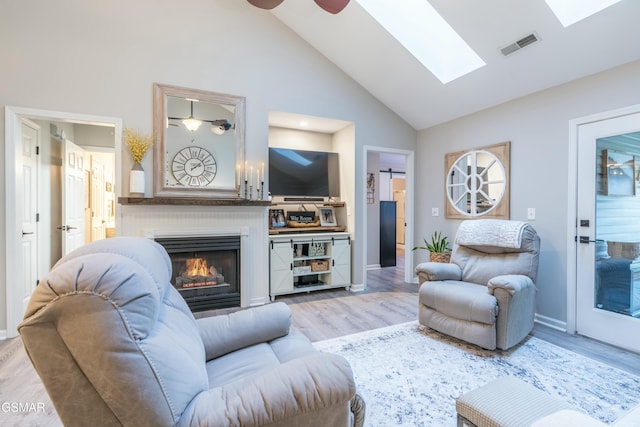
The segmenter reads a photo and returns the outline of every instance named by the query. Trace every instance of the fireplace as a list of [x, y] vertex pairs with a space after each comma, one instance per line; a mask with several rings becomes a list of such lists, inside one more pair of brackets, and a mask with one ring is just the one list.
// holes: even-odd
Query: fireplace
[[190, 236], [188, 237], [177, 237], [155, 238], [166, 250], [170, 257], [172, 265], [172, 274], [171, 283], [183, 297], [193, 312], [213, 309], [233, 307], [240, 307], [240, 266], [240, 236]]

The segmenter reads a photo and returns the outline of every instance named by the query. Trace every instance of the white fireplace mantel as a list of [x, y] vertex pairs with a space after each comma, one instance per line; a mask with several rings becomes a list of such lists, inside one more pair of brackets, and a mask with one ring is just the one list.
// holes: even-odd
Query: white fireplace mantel
[[119, 226], [116, 234], [124, 236], [140, 236], [149, 238], [166, 237], [241, 235], [241, 306], [245, 307], [266, 304], [269, 300], [268, 226], [268, 205], [197, 205], [121, 204], [119, 211]]
[[143, 229], [143, 236], [151, 239], [162, 238], [196, 237], [211, 236], [238, 236], [245, 237], [249, 235], [249, 228], [245, 226], [240, 226], [236, 227], [191, 228], [165, 229], [147, 228]]

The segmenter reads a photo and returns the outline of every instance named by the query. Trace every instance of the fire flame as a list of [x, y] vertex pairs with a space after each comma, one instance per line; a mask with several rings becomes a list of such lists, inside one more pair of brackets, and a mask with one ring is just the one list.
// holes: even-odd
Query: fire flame
[[192, 258], [186, 260], [186, 270], [184, 274], [186, 276], [206, 276], [211, 274], [207, 262], [204, 258]]

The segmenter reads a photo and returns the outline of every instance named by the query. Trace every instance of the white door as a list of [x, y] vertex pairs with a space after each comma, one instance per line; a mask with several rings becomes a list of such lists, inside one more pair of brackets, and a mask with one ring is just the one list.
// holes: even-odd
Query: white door
[[62, 213], [63, 223], [59, 228], [62, 233], [62, 252], [63, 256], [86, 243], [85, 242], [85, 155], [83, 149], [68, 140], [64, 144], [64, 149], [62, 173], [63, 173], [62, 186], [62, 197], [64, 201], [62, 208]]
[[91, 155], [90, 196], [90, 205], [91, 227], [90, 233], [91, 241], [100, 240], [106, 238], [106, 225], [108, 216], [107, 211], [107, 198], [105, 176], [105, 163], [95, 155]]
[[22, 142], [21, 146], [22, 156], [22, 209], [18, 209], [22, 218], [22, 238], [21, 242], [23, 266], [23, 282], [21, 288], [20, 295], [22, 302], [22, 310], [21, 315], [25, 311], [31, 295], [37, 284], [37, 256], [38, 252], [37, 241], [37, 184], [38, 178], [37, 174], [38, 168], [37, 150], [40, 128], [36, 123], [22, 119], [21, 126]]
[[576, 225], [577, 251], [576, 329], [578, 333], [640, 353], [640, 130], [640, 113], [636, 113], [578, 126], [578, 216]]

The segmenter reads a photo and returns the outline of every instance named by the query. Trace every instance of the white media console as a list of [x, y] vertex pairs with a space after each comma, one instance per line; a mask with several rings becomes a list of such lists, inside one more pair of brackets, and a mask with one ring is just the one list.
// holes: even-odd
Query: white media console
[[349, 233], [343, 232], [327, 232], [311, 233], [307, 232], [273, 235], [269, 235], [270, 275], [270, 296], [272, 301], [279, 295], [289, 294], [341, 287], [348, 289], [351, 285], [351, 239]]

